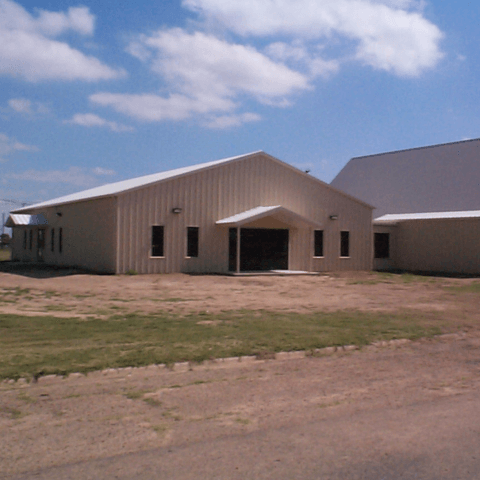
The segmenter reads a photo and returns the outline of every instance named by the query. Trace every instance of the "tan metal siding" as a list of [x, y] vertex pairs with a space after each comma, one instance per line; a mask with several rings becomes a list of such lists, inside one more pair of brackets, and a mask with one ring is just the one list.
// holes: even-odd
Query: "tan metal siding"
[[[258, 206], [280, 205], [302, 216], [323, 224], [325, 243], [325, 259], [313, 259], [312, 228], [290, 230], [290, 269], [322, 271], [329, 270], [367, 270], [371, 268], [371, 241], [372, 233], [370, 208], [347, 197], [310, 177], [264, 155], [259, 154], [248, 158], [224, 164], [119, 195], [118, 199], [119, 225], [119, 246], [117, 271], [121, 273], [131, 269], [141, 273], [163, 273], [179, 271], [204, 272], [226, 272], [228, 268], [228, 228], [215, 225], [218, 220]], [[165, 225], [165, 258], [150, 258], [151, 225]], [[199, 226], [200, 237], [198, 258], [186, 258], [186, 226]], [[351, 238], [351, 258], [339, 259], [339, 244], [340, 230], [349, 230]], [[173, 207], [182, 207], [182, 212], [176, 215], [171, 212]], [[338, 221], [329, 220], [329, 214], [338, 214]]]
[[480, 274], [480, 249], [479, 245], [480, 231], [480, 219], [471, 218], [469, 219], [454, 219], [420, 220], [402, 222], [398, 224], [397, 229], [395, 264], [401, 269], [413, 271], [440, 272], [470, 274]]
[[[48, 222], [44, 227], [46, 232], [44, 256], [44, 263], [61, 266], [76, 266], [101, 272], [115, 273], [116, 232], [115, 203], [114, 198], [106, 198], [86, 201], [54, 207], [50, 207], [27, 212], [33, 214], [42, 213]], [[33, 246], [32, 251], [23, 249], [23, 228], [15, 227], [16, 231], [15, 252], [15, 257], [22, 261], [37, 261], [37, 232], [39, 227], [33, 227]], [[55, 228], [55, 251], [51, 252], [51, 228]], [[63, 245], [62, 251], [60, 254], [58, 239], [60, 228], [62, 229]], [[56, 214], [61, 212], [61, 216]], [[30, 227], [25, 228], [29, 231]]]

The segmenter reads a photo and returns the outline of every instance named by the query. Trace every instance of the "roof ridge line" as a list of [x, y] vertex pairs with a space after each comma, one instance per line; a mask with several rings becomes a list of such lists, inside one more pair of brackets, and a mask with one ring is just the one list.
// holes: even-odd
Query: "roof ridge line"
[[385, 152], [359, 156], [350, 158], [353, 160], [366, 158], [369, 158], [379, 156], [399, 153], [411, 151], [418, 150], [433, 148], [452, 145], [471, 142], [480, 141], [480, 138], [474, 138], [476, 139], [458, 140], [460, 141], [449, 142], [431, 145], [396, 150]]

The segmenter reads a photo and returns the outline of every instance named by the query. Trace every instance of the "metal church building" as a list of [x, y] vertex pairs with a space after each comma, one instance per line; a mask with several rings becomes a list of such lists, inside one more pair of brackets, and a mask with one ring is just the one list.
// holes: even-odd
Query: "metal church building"
[[372, 207], [289, 165], [263, 152], [249, 154], [178, 169], [106, 185], [12, 211], [7, 223], [13, 230], [13, 259], [20, 261], [41, 261], [51, 265], [79, 267], [99, 272], [118, 273], [133, 271], [140, 273], [167, 273], [178, 272], [219, 273], [255, 271], [296, 271], [313, 272], [347, 270], [370, 270], [372, 265]]

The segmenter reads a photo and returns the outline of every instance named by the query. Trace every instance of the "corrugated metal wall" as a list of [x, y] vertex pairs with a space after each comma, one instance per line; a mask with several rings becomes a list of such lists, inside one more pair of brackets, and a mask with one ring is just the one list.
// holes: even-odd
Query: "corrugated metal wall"
[[[48, 222], [46, 226], [34, 227], [15, 227], [13, 250], [14, 260], [37, 262], [37, 236], [38, 228], [45, 228], [45, 235], [44, 262], [51, 265], [66, 266], [78, 266], [100, 272], [115, 273], [116, 247], [116, 200], [112, 198], [105, 198], [29, 211], [25, 213], [32, 214], [42, 213]], [[51, 248], [51, 234], [53, 228], [55, 231], [54, 252]], [[59, 234], [62, 228], [62, 252], [59, 251]], [[23, 248], [24, 231], [27, 231], [27, 249]], [[29, 248], [29, 236], [31, 230], [33, 235], [32, 249]]]
[[[372, 240], [371, 209], [335, 191], [326, 185], [264, 154], [257, 155], [224, 164], [119, 195], [118, 200], [118, 229], [117, 272], [122, 273], [131, 269], [141, 273], [196, 272], [226, 272], [228, 268], [228, 228], [215, 225], [216, 221], [258, 206], [281, 205], [304, 217], [323, 224], [325, 249], [323, 258], [313, 258], [313, 229], [290, 229], [290, 249], [289, 268], [296, 270], [321, 271], [344, 270], [369, 270], [372, 264]], [[161, 258], [151, 258], [151, 225], [163, 225], [165, 229], [165, 256]], [[200, 230], [198, 258], [186, 258], [186, 230], [187, 226], [198, 226]], [[350, 231], [350, 258], [340, 258], [340, 233], [343, 229]], [[174, 206], [183, 209], [180, 214], [171, 213]], [[338, 215], [338, 220], [329, 220], [331, 214]]]
[[472, 274], [480, 274], [480, 219], [475, 218], [467, 219], [444, 219], [405, 221], [397, 224], [394, 262], [398, 269], [413, 271], [438, 272]]

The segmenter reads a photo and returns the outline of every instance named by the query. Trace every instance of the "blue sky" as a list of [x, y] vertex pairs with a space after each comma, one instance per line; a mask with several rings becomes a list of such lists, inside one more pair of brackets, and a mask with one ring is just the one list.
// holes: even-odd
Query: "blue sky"
[[480, 137], [478, 3], [469, 1], [379, 0], [225, 0], [117, 1], [0, 1], [0, 198], [36, 202], [119, 180], [259, 150], [264, 151], [330, 182], [351, 157]]

